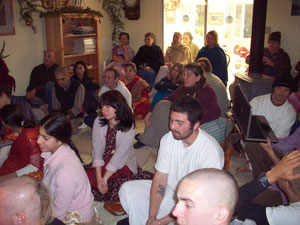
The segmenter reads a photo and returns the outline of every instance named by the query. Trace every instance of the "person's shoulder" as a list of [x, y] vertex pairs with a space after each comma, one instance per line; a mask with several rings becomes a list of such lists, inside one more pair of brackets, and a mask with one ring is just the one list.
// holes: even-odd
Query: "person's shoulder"
[[287, 113], [292, 114], [296, 114], [296, 111], [292, 104], [287, 100], [286, 101], [284, 104], [284, 108], [285, 108]]
[[32, 71], [34, 71], [46, 68], [46, 67], [43, 62], [42, 64], [40, 64], [34, 67]]
[[257, 102], [261, 102], [266, 100], [270, 100], [271, 93], [267, 93], [269, 94], [260, 95], [253, 98], [250, 102], [251, 103]]
[[55, 69], [54, 70], [59, 67], [59, 65], [55, 63], [49, 68]]
[[225, 53], [222, 47], [218, 45], [213, 48], [212, 49], [213, 51], [219, 54], [225, 55]]
[[[217, 154], [219, 154], [223, 151], [220, 145], [214, 137], [206, 132], [200, 128], [199, 129], [199, 133], [197, 138], [194, 143], [196, 144], [194, 145], [198, 150], [203, 152], [204, 151], [213, 151], [210, 149], [214, 149]], [[199, 146], [202, 146], [200, 149]]]
[[202, 89], [202, 93], [210, 94], [215, 93], [213, 87], [207, 82], [206, 82]]
[[215, 138], [211, 135], [206, 132], [200, 128], [199, 129], [199, 133], [197, 138], [196, 141], [203, 142], [207, 142], [205, 143], [210, 145], [219, 147], [219, 145]]
[[280, 54], [284, 55], [289, 57], [288, 53], [285, 51], [283, 50], [285, 49], [280, 48], [279, 50]]
[[126, 86], [125, 83], [120, 80], [119, 80], [116, 88], [114, 89], [117, 90], [121, 92], [127, 92], [125, 93], [129, 92], [130, 94], [130, 92]]

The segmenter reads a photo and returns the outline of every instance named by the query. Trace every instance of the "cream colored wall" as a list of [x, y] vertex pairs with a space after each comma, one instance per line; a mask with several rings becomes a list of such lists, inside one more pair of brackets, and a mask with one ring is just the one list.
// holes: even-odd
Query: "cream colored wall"
[[[292, 66], [300, 60], [300, 43], [299, 39], [300, 35], [300, 16], [291, 16], [291, 8], [292, 0], [268, 0], [267, 13], [266, 27], [271, 29], [271, 32], [280, 31], [282, 36], [281, 41], [281, 46], [289, 55], [291, 59]], [[265, 39], [265, 43], [267, 43], [268, 35], [266, 33]]]
[[[10, 70], [10, 74], [16, 78], [17, 86], [16, 95], [24, 95], [29, 82], [30, 73], [33, 67], [42, 62], [43, 52], [46, 48], [45, 28], [44, 19], [40, 19], [37, 15], [34, 18], [34, 23], [37, 27], [37, 32], [35, 35], [30, 28], [25, 26], [24, 22], [20, 23], [19, 9], [17, 0], [13, 0], [16, 35], [0, 36], [0, 44], [2, 44], [2, 40], [6, 40], [6, 48], [5, 53], [11, 55], [5, 60]], [[267, 16], [267, 25], [273, 31], [280, 30], [282, 33], [282, 46], [289, 54], [293, 63], [296, 63], [300, 58], [300, 44], [299, 40], [300, 28], [300, 16], [290, 16], [291, 5], [291, 1], [273, 0], [269, 0]], [[162, 0], [141, 0], [141, 17], [138, 21], [132, 20], [127, 20], [123, 15], [125, 26], [125, 31], [131, 34], [131, 47], [137, 52], [138, 48], [144, 44], [144, 34], [150, 31], [156, 34], [157, 40], [157, 44], [162, 47]], [[104, 16], [101, 20], [100, 31], [101, 61], [105, 60], [110, 57], [112, 48], [111, 37], [112, 30], [108, 16], [101, 6], [102, 3], [97, 0], [85, 0], [85, 5], [95, 10], [101, 11]]]
[[2, 48], [3, 39], [6, 43], [5, 50], [4, 54], [9, 54], [10, 56], [4, 59], [10, 71], [10, 74], [16, 79], [17, 87], [15, 95], [24, 95], [29, 82], [30, 74], [33, 66], [40, 64], [42, 61], [44, 46], [45, 40], [44, 42], [43, 35], [42, 21], [37, 14], [34, 18], [34, 22], [37, 28], [37, 32], [38, 33], [34, 34], [31, 28], [24, 25], [24, 21], [20, 24], [20, 16], [18, 4], [17, 0], [13, 0], [14, 15], [15, 25], [15, 31], [16, 35], [0, 36], [0, 44]]

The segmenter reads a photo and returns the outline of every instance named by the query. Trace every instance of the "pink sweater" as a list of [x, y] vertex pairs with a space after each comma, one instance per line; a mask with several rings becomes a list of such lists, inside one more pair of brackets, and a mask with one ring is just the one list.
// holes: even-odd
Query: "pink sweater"
[[48, 190], [54, 206], [55, 216], [59, 219], [63, 219], [68, 212], [78, 212], [82, 217], [82, 222], [88, 222], [94, 214], [93, 205], [93, 196], [91, 192], [91, 187], [87, 176], [78, 158], [73, 150], [68, 145], [64, 144], [53, 154], [49, 152], [44, 152], [40, 155], [45, 159], [44, 164], [44, 172], [42, 181]]

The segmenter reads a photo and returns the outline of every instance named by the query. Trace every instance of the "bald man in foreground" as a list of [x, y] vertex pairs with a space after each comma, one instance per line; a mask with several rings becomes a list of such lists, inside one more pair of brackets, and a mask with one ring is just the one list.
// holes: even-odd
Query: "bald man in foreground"
[[238, 187], [233, 177], [224, 171], [212, 168], [200, 169], [193, 172], [184, 177], [179, 184], [177, 192], [178, 202], [173, 211], [173, 215], [177, 218], [177, 223], [180, 225], [228, 225], [234, 212], [238, 197]]
[[28, 177], [18, 177], [0, 183], [0, 224], [3, 225], [60, 225], [64, 224], [58, 220], [53, 218], [53, 210], [48, 193], [46, 189], [41, 183], [34, 180]]

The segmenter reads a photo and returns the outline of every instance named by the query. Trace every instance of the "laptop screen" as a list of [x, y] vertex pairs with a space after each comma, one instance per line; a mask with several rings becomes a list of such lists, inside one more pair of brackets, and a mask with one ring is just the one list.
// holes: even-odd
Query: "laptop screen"
[[246, 137], [249, 135], [249, 131], [248, 131], [250, 127], [249, 125], [251, 122], [251, 117], [252, 115], [251, 110], [251, 106], [248, 100], [246, 95], [242, 89], [241, 85], [237, 85], [234, 91], [233, 108], [233, 112], [235, 117], [243, 136]]

